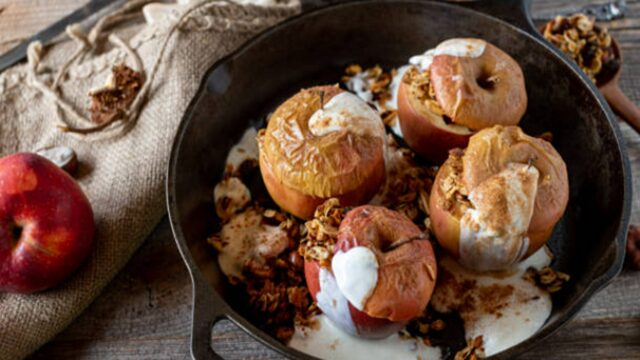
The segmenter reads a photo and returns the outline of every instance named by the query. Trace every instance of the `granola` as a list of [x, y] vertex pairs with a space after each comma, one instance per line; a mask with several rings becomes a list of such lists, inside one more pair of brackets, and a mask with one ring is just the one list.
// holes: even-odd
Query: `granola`
[[532, 267], [527, 269], [523, 276], [524, 279], [544, 290], [550, 293], [557, 292], [561, 290], [564, 284], [570, 280], [570, 276], [568, 274], [555, 270], [548, 266], [547, 266], [539, 270]]
[[476, 360], [484, 357], [483, 340], [482, 335], [475, 338], [470, 340], [469, 339], [467, 346], [463, 349], [456, 353], [454, 359], [457, 360]]
[[619, 60], [614, 53], [612, 45], [612, 39], [606, 28], [596, 26], [595, 21], [584, 14], [579, 13], [568, 17], [558, 16], [546, 24], [543, 30], [543, 36], [549, 41], [572, 58], [585, 73], [597, 84], [599, 79], [605, 80], [619, 68], [620, 64]]
[[306, 237], [302, 240], [298, 249], [299, 254], [305, 259], [319, 261], [321, 266], [326, 267], [330, 265], [330, 261], [333, 255], [333, 248], [336, 242], [339, 226], [345, 215], [346, 209], [340, 206], [339, 200], [335, 198], [331, 198], [323, 203], [316, 209], [313, 219], [305, 223]]

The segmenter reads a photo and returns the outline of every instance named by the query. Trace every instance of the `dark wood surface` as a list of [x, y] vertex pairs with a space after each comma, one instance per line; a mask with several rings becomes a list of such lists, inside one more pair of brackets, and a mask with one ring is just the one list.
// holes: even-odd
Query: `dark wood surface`
[[[188, 346], [191, 315], [191, 286], [188, 274], [174, 244], [167, 221], [164, 219], [125, 268], [87, 310], [63, 332], [33, 355], [34, 359], [190, 359]], [[640, 273], [626, 270], [604, 290], [596, 295], [572, 321], [521, 358], [530, 359], [640, 359]], [[44, 1], [40, 0], [0, 0], [0, 53], [15, 44], [17, 39], [23, 38], [87, 1], [85, 0]], [[620, 43], [625, 55], [626, 63], [620, 83], [623, 89], [636, 103], [640, 103], [640, 1], [628, 1], [628, 10], [624, 19], [607, 24]], [[213, 330], [212, 340], [214, 349], [226, 359], [279, 359], [278, 355], [260, 345], [229, 323], [219, 323]], [[634, 175], [640, 173], [640, 137], [627, 126], [622, 124]], [[572, 4], [593, 3], [594, 1], [561, 1], [539, 0], [534, 2], [534, 15], [565, 8]], [[632, 221], [640, 224], [640, 202], [635, 201]], [[634, 189], [640, 193], [640, 177], [634, 176]]]

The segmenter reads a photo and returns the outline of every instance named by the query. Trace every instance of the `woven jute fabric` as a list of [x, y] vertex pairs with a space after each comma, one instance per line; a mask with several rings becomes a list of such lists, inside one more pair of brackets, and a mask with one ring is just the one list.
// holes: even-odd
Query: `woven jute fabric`
[[[81, 135], [61, 131], [58, 126], [61, 120], [73, 121], [50, 96], [46, 96], [34, 83], [50, 84], [57, 71], [77, 48], [77, 41], [65, 40], [40, 51], [36, 72], [30, 74], [30, 63], [14, 67], [0, 74], [0, 156], [20, 151], [30, 151], [54, 145], [67, 145], [76, 151], [81, 165], [76, 178], [91, 201], [95, 216], [97, 231], [94, 250], [82, 267], [59, 287], [40, 293], [28, 295], [0, 293], [0, 359], [18, 359], [27, 356], [62, 330], [88, 306], [124, 265], [165, 213], [164, 178], [171, 144], [178, 125], [206, 70], [217, 60], [239, 46], [252, 35], [298, 12], [300, 7], [296, 0], [288, 0], [269, 6], [240, 5], [228, 2], [212, 1], [192, 5], [198, 7], [169, 38], [148, 95], [135, 122], [127, 132], [111, 129], [88, 135]], [[88, 90], [103, 85], [113, 66], [123, 62], [133, 67], [131, 54], [117, 46], [109, 45], [105, 34], [103, 43], [72, 63], [67, 74], [60, 84], [58, 95], [84, 116], [89, 105]], [[146, 72], [154, 66], [171, 27], [169, 21], [148, 25], [139, 17], [107, 31], [118, 34], [140, 58]]]

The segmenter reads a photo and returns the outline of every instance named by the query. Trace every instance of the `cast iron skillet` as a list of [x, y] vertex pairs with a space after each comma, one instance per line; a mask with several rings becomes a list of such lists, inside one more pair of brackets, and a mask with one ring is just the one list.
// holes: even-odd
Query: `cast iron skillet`
[[[409, 57], [452, 37], [481, 37], [504, 49], [519, 62], [524, 71], [529, 99], [528, 109], [521, 125], [528, 134], [551, 131], [555, 137], [553, 143], [567, 163], [571, 190], [568, 208], [549, 243], [556, 257], [554, 267], [571, 275], [572, 280], [554, 299], [553, 313], [543, 328], [532, 338], [499, 354], [494, 358], [510, 358], [529, 349], [534, 343], [550, 334], [573, 316], [592, 295], [616, 275], [622, 266], [631, 195], [629, 165], [617, 124], [608, 106], [596, 89], [577, 67], [541, 39], [529, 21], [527, 1], [486, 0], [460, 5], [439, 2], [374, 0], [336, 4], [298, 16], [259, 35], [210, 69], [186, 112], [173, 145], [167, 177], [168, 212], [176, 241], [193, 280], [193, 320], [191, 351], [195, 359], [220, 358], [210, 349], [211, 328], [218, 319], [228, 318], [259, 341], [287, 357], [305, 359], [311, 357], [283, 345], [257, 328], [241, 313], [224, 275], [219, 271], [214, 253], [205, 240], [216, 228], [212, 189], [221, 177], [227, 152], [248, 127], [302, 87], [336, 82], [347, 64], [395, 66], [405, 63]], [[316, 4], [328, 0], [312, 0]]]

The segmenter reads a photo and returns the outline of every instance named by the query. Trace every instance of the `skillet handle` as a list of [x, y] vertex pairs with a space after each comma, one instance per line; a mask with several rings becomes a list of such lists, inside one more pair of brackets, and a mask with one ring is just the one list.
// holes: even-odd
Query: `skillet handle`
[[191, 355], [194, 360], [223, 360], [223, 358], [216, 354], [211, 347], [211, 335], [212, 329], [216, 322], [226, 318], [227, 305], [217, 297], [213, 293], [210, 287], [196, 274], [192, 274], [193, 294], [192, 328], [191, 339]]
[[534, 36], [541, 37], [532, 20], [530, 12], [531, 4], [531, 0], [480, 0], [478, 1], [462, 1], [455, 4], [457, 4], [497, 18], [517, 27]]

